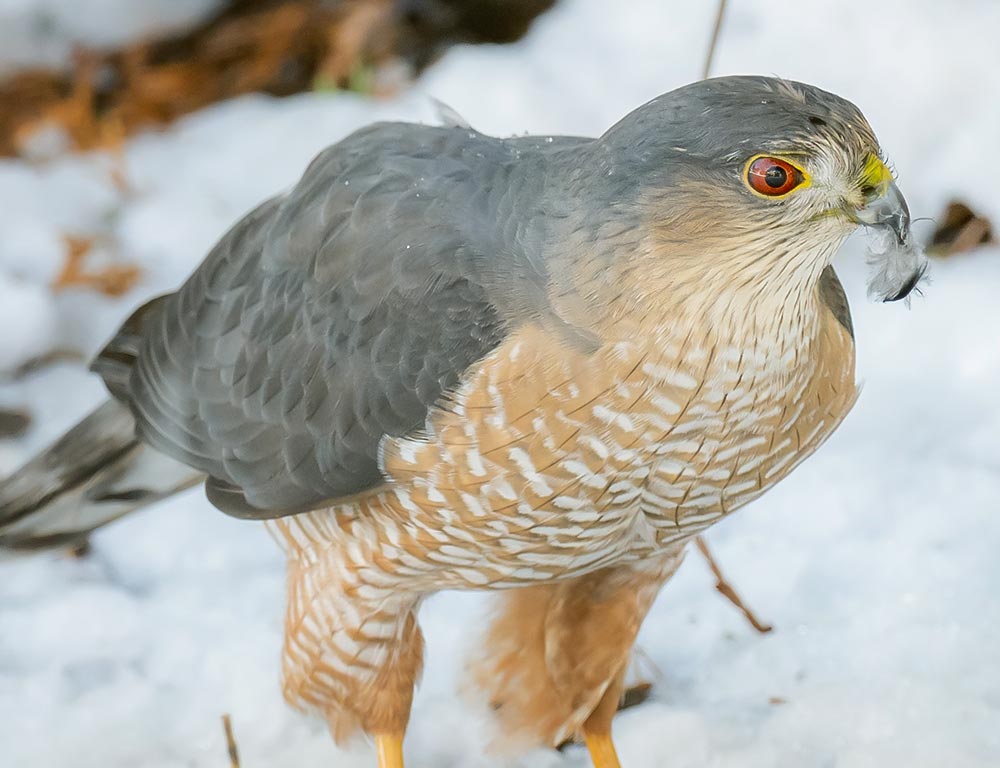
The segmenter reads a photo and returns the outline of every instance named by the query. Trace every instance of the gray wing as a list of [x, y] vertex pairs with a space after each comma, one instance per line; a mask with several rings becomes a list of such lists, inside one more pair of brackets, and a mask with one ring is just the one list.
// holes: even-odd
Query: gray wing
[[263, 204], [233, 228], [177, 293], [162, 298], [137, 322], [134, 317], [95, 363], [115, 395], [131, 405], [140, 438], [160, 451], [206, 473], [209, 498], [224, 511], [243, 517], [274, 517], [304, 510], [375, 486], [382, 480], [376, 459], [383, 436], [415, 433], [424, 426], [428, 411], [459, 383], [465, 370], [496, 347], [516, 325], [548, 314], [545, 265], [541, 255], [544, 238], [546, 163], [553, 154], [571, 149], [583, 140], [567, 139], [551, 144], [492, 139], [466, 129], [383, 124], [360, 131], [319, 155], [289, 195]]
[[853, 339], [854, 331], [847, 295], [832, 265], [828, 265], [821, 274], [818, 285], [819, 295], [837, 320]]

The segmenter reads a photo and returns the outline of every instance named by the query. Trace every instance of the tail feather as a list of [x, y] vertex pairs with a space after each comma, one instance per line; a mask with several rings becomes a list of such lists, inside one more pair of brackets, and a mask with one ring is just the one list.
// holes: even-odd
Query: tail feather
[[100, 406], [48, 448], [0, 484], [0, 547], [30, 549], [67, 544], [82, 540], [89, 532], [137, 509], [187, 488], [204, 478], [200, 473], [138, 442], [135, 436], [135, 423], [127, 407], [114, 399]]

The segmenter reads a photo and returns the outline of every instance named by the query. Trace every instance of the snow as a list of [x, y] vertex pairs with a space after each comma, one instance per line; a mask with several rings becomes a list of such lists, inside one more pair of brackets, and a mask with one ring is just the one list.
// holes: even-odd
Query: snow
[[54, 345], [56, 338], [56, 312], [47, 290], [43, 286], [25, 281], [0, 273], [0, 327], [8, 329], [17, 328], [16, 333], [5, 334], [4, 342], [0, 347], [0, 370], [8, 371], [18, 368], [40, 352]]
[[[695, 552], [658, 599], [639, 639], [655, 684], [653, 700], [618, 717], [615, 736], [627, 768], [950, 766], [981, 768], [1000, 764], [1000, 558], [1000, 410], [997, 406], [1000, 250], [933, 263], [932, 283], [910, 309], [865, 300], [864, 237], [857, 237], [838, 258], [854, 311], [864, 392], [839, 432], [781, 486], [711, 531], [708, 538], [735, 585], [776, 631], [760, 637], [712, 589], [713, 579]], [[113, 183], [114, 159], [97, 155], [61, 158], [43, 165], [0, 162], [0, 367], [8, 371], [31, 355], [66, 345], [91, 354], [135, 305], [177, 284], [233, 220], [261, 199], [293, 183], [313, 154], [357, 127], [383, 117], [433, 121], [432, 95], [449, 104], [477, 127], [494, 133], [601, 132], [634, 105], [696, 77], [714, 12], [705, 4], [634, 0], [615, 9], [597, 0], [565, 0], [516, 46], [453, 48], [410, 93], [378, 103], [351, 94], [308, 94], [280, 101], [250, 96], [200, 112], [164, 132], [130, 140], [121, 161], [127, 187]], [[0, 765], [14, 767], [220, 766], [226, 762], [220, 714], [231, 713], [245, 766], [373, 766], [368, 744], [337, 753], [323, 726], [286, 708], [277, 687], [283, 592], [282, 556], [260, 526], [226, 518], [194, 491], [109, 527], [94, 538], [94, 556], [78, 561], [57, 553], [0, 558]], [[793, 13], [779, 0], [732, 2], [714, 71], [774, 73], [815, 83], [853, 99], [867, 113], [894, 165], [915, 216], [933, 216], [956, 194], [999, 221], [1000, 105], [987, 85], [1000, 66], [1000, 5], [987, 0], [814, 3]], [[430, 600], [421, 614], [430, 649], [406, 747], [410, 767], [588, 766], [582, 749], [504, 757], [482, 755], [490, 724], [483, 710], [458, 698], [463, 656], [482, 626], [483, 596], [449, 593]], [[0, 380], [0, 406], [27, 406], [39, 419], [24, 440], [0, 444], [0, 474], [11, 470], [104, 397], [102, 387], [77, 364], [63, 363], [21, 380]], [[144, 277], [130, 294], [116, 301], [73, 290], [53, 297], [44, 289], [58, 268], [64, 234], [97, 235], [116, 245], [104, 255], [142, 263]], [[97, 3], [89, 26], [108, 36], [127, 5], [130, 35], [157, 22], [170, 3]], [[4, 42], [31, 17], [57, 3], [2, 0], [0, 22]], [[58, 7], [67, 26], [83, 25], [68, 2]]]

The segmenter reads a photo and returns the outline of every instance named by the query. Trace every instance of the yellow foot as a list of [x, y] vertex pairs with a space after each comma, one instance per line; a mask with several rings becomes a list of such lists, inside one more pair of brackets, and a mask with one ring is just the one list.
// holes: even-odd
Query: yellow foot
[[403, 755], [402, 748], [403, 738], [402, 734], [384, 734], [375, 736], [375, 743], [378, 762], [378, 768], [403, 768]]
[[585, 741], [595, 768], [621, 768], [620, 764], [610, 733], [584, 733]]

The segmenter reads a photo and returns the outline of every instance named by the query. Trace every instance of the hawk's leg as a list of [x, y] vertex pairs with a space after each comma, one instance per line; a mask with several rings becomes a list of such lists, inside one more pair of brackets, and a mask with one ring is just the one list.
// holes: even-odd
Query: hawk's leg
[[336, 741], [343, 742], [360, 730], [374, 737], [380, 768], [402, 768], [402, 740], [409, 718], [414, 686], [422, 665], [423, 639], [415, 616], [421, 595], [409, 592], [370, 562], [359, 562], [363, 548], [346, 548], [342, 539], [300, 548], [292, 545], [311, 528], [307, 520], [288, 518], [272, 523], [272, 529], [288, 543], [288, 600], [283, 658], [283, 689], [286, 699], [296, 707], [316, 712], [326, 719]]
[[570, 738], [581, 738], [587, 743], [597, 768], [617, 768], [618, 763], [611, 737], [611, 722], [620, 699], [626, 668], [638, 630], [658, 591], [679, 566], [684, 554], [681, 546], [640, 562], [607, 568], [572, 579], [509, 590], [500, 596], [501, 606], [486, 639], [484, 655], [474, 670], [476, 681], [488, 692], [505, 736], [528, 744], [547, 743], [555, 746]]
[[618, 710], [624, 686], [624, 671], [623, 669], [609, 685], [597, 706], [584, 723], [582, 729], [583, 738], [596, 768], [621, 768], [611, 735], [611, 725], [613, 717]]

